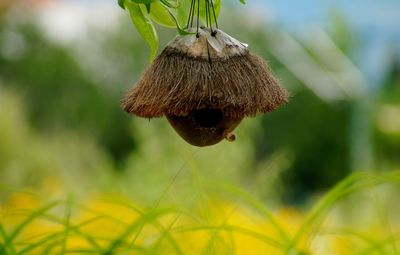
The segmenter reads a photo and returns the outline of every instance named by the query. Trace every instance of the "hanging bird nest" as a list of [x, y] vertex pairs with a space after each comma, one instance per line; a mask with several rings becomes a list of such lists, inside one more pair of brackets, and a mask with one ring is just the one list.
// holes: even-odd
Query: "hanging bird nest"
[[[236, 138], [232, 131], [239, 125], [243, 118], [272, 111], [280, 105], [288, 101], [288, 93], [272, 75], [268, 66], [264, 60], [250, 52], [247, 45], [233, 38], [219, 29], [213, 4], [213, 0], [205, 0], [206, 20], [207, 28], [199, 28], [200, 6], [200, 0], [192, 0], [186, 29], [193, 35], [178, 36], [172, 40], [147, 70], [138, 83], [127, 95], [123, 102], [124, 109], [129, 113], [146, 118], [160, 117], [165, 115], [170, 123], [180, 136], [189, 143], [196, 146], [207, 146], [216, 144], [225, 138], [229, 141], [234, 141]], [[197, 6], [197, 28], [193, 28], [193, 18]], [[212, 26], [212, 17], [214, 16], [215, 30]]]
[[177, 36], [163, 51], [155, 60], [150, 67], [144, 74], [136, 86], [131, 90], [123, 101], [123, 107], [128, 112], [144, 118], [152, 118], [164, 116], [188, 116], [193, 110], [204, 109], [220, 109], [225, 116], [229, 116], [233, 118], [253, 116], [259, 113], [266, 113], [275, 109], [280, 105], [288, 101], [288, 93], [283, 89], [272, 75], [268, 66], [262, 58], [251, 53], [246, 45], [231, 37], [220, 30], [211, 31], [207, 28], [201, 28], [196, 35]]

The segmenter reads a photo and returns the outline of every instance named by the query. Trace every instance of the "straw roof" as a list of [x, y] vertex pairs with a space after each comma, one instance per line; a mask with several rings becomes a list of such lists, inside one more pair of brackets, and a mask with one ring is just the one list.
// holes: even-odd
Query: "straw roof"
[[225, 116], [237, 117], [254, 116], [259, 113], [270, 112], [288, 100], [288, 93], [273, 76], [266, 62], [261, 58], [249, 52], [247, 45], [236, 40], [220, 30], [213, 37], [208, 29], [201, 29], [198, 35], [177, 36], [155, 60], [145, 72], [137, 84], [127, 95], [122, 103], [125, 110], [130, 113], [141, 117], [150, 118], [165, 116], [187, 116], [194, 110], [206, 108], [222, 110]]

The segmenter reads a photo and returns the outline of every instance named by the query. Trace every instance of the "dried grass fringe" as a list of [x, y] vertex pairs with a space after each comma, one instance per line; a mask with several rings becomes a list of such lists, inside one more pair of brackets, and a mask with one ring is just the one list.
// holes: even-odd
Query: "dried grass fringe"
[[251, 116], [272, 111], [280, 105], [288, 101], [288, 92], [280, 86], [277, 80], [273, 77], [269, 68], [263, 59], [249, 52], [245, 54], [224, 59], [213, 59], [211, 66], [208, 59], [198, 58], [184, 54], [168, 46], [146, 71], [136, 86], [130, 91], [122, 102], [124, 109], [128, 112], [146, 118], [160, 117], [164, 115], [186, 116], [195, 109], [210, 108], [221, 109], [226, 116], [238, 117]]

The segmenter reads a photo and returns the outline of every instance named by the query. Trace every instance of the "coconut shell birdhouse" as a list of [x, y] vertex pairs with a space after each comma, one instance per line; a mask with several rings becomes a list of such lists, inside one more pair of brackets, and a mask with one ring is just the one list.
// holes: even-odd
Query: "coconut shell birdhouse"
[[180, 35], [171, 41], [145, 72], [139, 81], [127, 95], [123, 102], [123, 107], [128, 113], [149, 119], [165, 116], [171, 125], [184, 140], [193, 145], [202, 147], [216, 144], [225, 139], [231, 141], [235, 140], [234, 130], [245, 117], [253, 117], [260, 113], [270, 112], [288, 100], [288, 93], [272, 75], [270, 70], [265, 61], [258, 56], [251, 53], [247, 45], [233, 38], [219, 29], [205, 28], [191, 28], [187, 30], [194, 33], [187, 35]]

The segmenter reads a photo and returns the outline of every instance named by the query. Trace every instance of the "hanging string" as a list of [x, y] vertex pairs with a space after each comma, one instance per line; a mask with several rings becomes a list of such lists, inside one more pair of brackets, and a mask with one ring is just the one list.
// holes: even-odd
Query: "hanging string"
[[211, 3], [211, 5], [213, 13], [214, 19], [216, 26], [217, 29], [219, 29], [218, 24], [218, 22], [214, 6], [213, 0], [209, 0]]
[[192, 0], [191, 2], [189, 14], [187, 22], [186, 30], [187, 29], [190, 27], [192, 27], [193, 23], [194, 6], [195, 2], [194, 1], [196, 0]]
[[[209, 29], [210, 27], [211, 35], [214, 36], [217, 34], [217, 31], [213, 29], [213, 21], [214, 21], [216, 29], [219, 29], [218, 24], [217, 17], [213, 0], [204, 0], [205, 3], [206, 25]], [[202, 0], [192, 0], [191, 2], [187, 23], [186, 28], [188, 29], [193, 26], [195, 13], [197, 8], [196, 32], [196, 36], [199, 37], [200, 21], [200, 1]]]
[[217, 32], [213, 31], [212, 22], [211, 12], [210, 7], [211, 9], [210, 5], [210, 1], [209, 0], [205, 0], [206, 14], [206, 19], [207, 27], [209, 27], [212, 35], [215, 35], [216, 33]]
[[197, 28], [196, 32], [197, 32], [196, 36], [199, 37], [199, 33], [200, 21], [200, 0], [198, 0], [197, 9]]
[[206, 25], [208, 28], [209, 24], [209, 17], [208, 19], [209, 15], [209, 11], [208, 7], [209, 9], [209, 4], [208, 0], [205, 0], [205, 4], [206, 18]]

